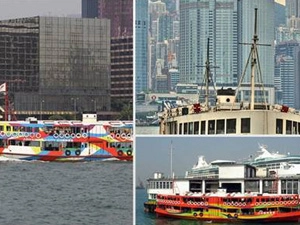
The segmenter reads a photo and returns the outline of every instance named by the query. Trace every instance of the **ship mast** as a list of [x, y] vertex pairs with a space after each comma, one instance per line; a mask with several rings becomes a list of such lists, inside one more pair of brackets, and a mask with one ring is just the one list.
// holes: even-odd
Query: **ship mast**
[[250, 110], [254, 110], [255, 92], [255, 76], [257, 60], [257, 57], [256, 57], [258, 53], [257, 50], [257, 43], [258, 39], [257, 30], [257, 8], [255, 8], [255, 15], [254, 28], [254, 32], [253, 41], [251, 49], [251, 57], [252, 55], [251, 62], [251, 95]]
[[[251, 59], [251, 75], [250, 86], [251, 90], [250, 107], [251, 110], [254, 110], [255, 100], [255, 78], [256, 70], [258, 70], [259, 77], [258, 77], [261, 84], [263, 91], [264, 101], [265, 105], [267, 103], [264, 88], [261, 70], [259, 61], [259, 57], [257, 47], [258, 45], [263, 46], [272, 46], [269, 44], [259, 44], [257, 43], [259, 39], [258, 37], [257, 30], [257, 8], [255, 8], [254, 32], [253, 39], [252, 37], [253, 42], [251, 43], [241, 43], [239, 44], [247, 45], [251, 45], [251, 50], [245, 67], [240, 80], [237, 90], [239, 89], [246, 73], [246, 70]], [[236, 91], [235, 98], [236, 99], [238, 92], [239, 91]]]
[[205, 71], [206, 86], [205, 93], [205, 106], [208, 107], [208, 103], [209, 89], [209, 79], [210, 69], [209, 54], [209, 39], [208, 37], [207, 44], [207, 57], [205, 65], [206, 70]]
[[207, 38], [207, 55], [206, 59], [205, 66], [196, 66], [199, 67], [205, 67], [205, 78], [204, 76], [205, 84], [205, 107], [208, 107], [209, 105], [209, 84], [210, 80], [211, 68], [220, 68], [217, 66], [210, 66], [209, 55], [209, 38]]

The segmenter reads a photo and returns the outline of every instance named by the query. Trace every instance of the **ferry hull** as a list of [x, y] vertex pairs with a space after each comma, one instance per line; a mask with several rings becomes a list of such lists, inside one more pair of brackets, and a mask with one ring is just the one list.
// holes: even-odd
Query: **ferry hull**
[[243, 216], [231, 213], [210, 214], [200, 213], [192, 213], [194, 214], [188, 213], [173, 213], [157, 208], [155, 210], [157, 216], [173, 218], [177, 219], [196, 220], [204, 221], [221, 222], [238, 222], [236, 223], [244, 222], [257, 223], [255, 222], [262, 223], [269, 222], [267, 223], [276, 222], [300, 222], [300, 213], [298, 212], [285, 213], [278, 215], [280, 214], [267, 214], [248, 216]]

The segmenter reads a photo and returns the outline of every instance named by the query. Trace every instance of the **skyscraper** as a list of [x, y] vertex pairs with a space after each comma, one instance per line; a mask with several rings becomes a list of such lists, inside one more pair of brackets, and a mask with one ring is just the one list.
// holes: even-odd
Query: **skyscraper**
[[199, 0], [182, 0], [180, 3], [180, 53], [179, 57], [180, 79], [182, 83], [202, 83], [204, 78], [204, 69], [198, 66], [204, 66], [207, 58], [207, 44], [209, 38], [209, 51], [211, 64], [219, 67], [220, 68], [213, 71], [213, 78], [216, 83], [220, 85], [231, 85], [236, 82], [237, 72], [237, 48], [238, 40], [237, 1], [233, 0]]
[[[252, 43], [252, 39], [254, 34], [254, 12], [257, 7], [257, 34], [259, 39], [258, 44], [266, 44], [270, 46], [258, 46], [258, 52], [261, 69], [264, 85], [267, 87], [274, 87], [274, 47], [271, 46], [274, 42], [274, 0], [245, 0], [239, 1], [239, 5], [238, 20], [240, 23], [238, 29], [239, 39], [239, 43]], [[244, 68], [250, 53], [250, 45], [239, 45], [239, 75], [241, 74]], [[246, 74], [245, 80], [246, 84], [250, 82], [250, 65], [249, 69]]]
[[136, 8], [135, 13], [136, 13], [135, 28], [135, 48], [134, 46], [135, 52], [135, 79], [136, 93], [138, 93], [144, 90], [148, 90], [148, 71], [147, 67], [148, 59], [148, 0], [135, 0], [135, 4]]
[[98, 18], [98, 0], [82, 0], [82, 7], [81, 5], [82, 13], [82, 18]]
[[131, 0], [98, 0], [98, 18], [106, 18], [111, 20], [111, 36], [113, 37], [128, 36], [132, 36], [133, 34], [133, 1]]

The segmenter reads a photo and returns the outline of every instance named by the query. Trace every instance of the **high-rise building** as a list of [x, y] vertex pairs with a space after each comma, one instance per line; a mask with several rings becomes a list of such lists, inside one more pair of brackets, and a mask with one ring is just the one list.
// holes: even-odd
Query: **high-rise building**
[[289, 18], [293, 16], [297, 17], [298, 19], [300, 16], [300, 0], [286, 0], [286, 17]]
[[238, 12], [237, 1], [233, 0], [217, 0], [213, 1], [207, 0], [182, 0], [180, 3], [180, 53], [179, 58], [180, 78], [180, 82], [185, 83], [195, 83], [199, 84], [203, 83], [204, 75], [204, 68], [199, 66], [204, 66], [207, 58], [207, 50], [208, 38], [209, 40], [209, 49], [211, 65], [215, 65], [220, 68], [213, 70], [213, 80], [219, 85], [231, 85], [237, 82], [237, 78], [238, 52], [237, 48], [238, 42], [238, 21], [237, 14]]
[[[265, 87], [274, 87], [274, 58], [269, 56], [274, 56], [274, 49], [271, 45], [274, 43], [274, 0], [245, 0], [239, 1], [239, 5], [238, 20], [240, 23], [238, 29], [239, 39], [239, 43], [252, 43], [252, 39], [254, 34], [254, 20], [255, 8], [257, 8], [257, 34], [259, 39], [258, 44], [266, 44], [270, 46], [258, 46], [258, 50], [259, 60], [263, 81]], [[239, 75], [241, 74], [244, 68], [250, 53], [250, 45], [239, 45]], [[250, 65], [248, 70], [244, 81], [249, 84], [250, 80]]]
[[111, 92], [112, 108], [114, 104], [114, 100], [125, 100], [132, 103], [133, 95], [133, 39], [132, 35], [127, 37], [116, 37], [111, 39]]
[[82, 0], [82, 7], [81, 5], [82, 13], [82, 18], [98, 18], [98, 0]]
[[98, 18], [103, 18], [110, 19], [111, 21], [111, 36], [113, 37], [128, 36], [132, 36], [133, 34], [133, 1], [131, 0], [98, 0]]
[[0, 21], [0, 83], [7, 83], [10, 97], [14, 104], [14, 108], [19, 115], [40, 115], [45, 117], [54, 114], [65, 114], [63, 113], [76, 114], [85, 111], [94, 111], [101, 112], [110, 110], [110, 21], [106, 19], [89, 19], [54, 17], [30, 17]]
[[148, 89], [149, 80], [148, 75], [148, 65], [147, 67], [148, 59], [148, 0], [135, 0], [135, 5], [136, 9], [135, 12], [136, 16], [135, 21], [135, 63], [135, 87], [136, 93], [138, 93]]
[[121, 111], [120, 105], [128, 104], [132, 104], [133, 96], [133, 0], [104, 0], [88, 1], [88, 8], [96, 7], [97, 11], [97, 18], [109, 19], [111, 23], [111, 92], [112, 110], [117, 111]]

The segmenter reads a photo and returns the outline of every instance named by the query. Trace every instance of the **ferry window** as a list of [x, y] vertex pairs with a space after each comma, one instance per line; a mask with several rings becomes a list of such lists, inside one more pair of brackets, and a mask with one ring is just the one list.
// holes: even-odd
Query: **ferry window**
[[3, 126], [1, 124], [0, 129], [0, 131], [3, 131]]
[[193, 122], [191, 122], [187, 125], [189, 125], [188, 128], [189, 126], [188, 133], [189, 134], [193, 134]]
[[286, 134], [292, 134], [292, 121], [288, 120], [286, 120]]
[[296, 134], [300, 134], [300, 123], [298, 123], [298, 133]]
[[199, 121], [198, 121], [194, 123], [194, 134], [199, 134]]
[[217, 134], [224, 134], [225, 124], [225, 120], [217, 120]]
[[201, 121], [201, 134], [205, 134], [206, 126], [205, 127], [206, 123], [205, 125], [206, 121]]
[[226, 132], [227, 134], [236, 133], [236, 119], [227, 119], [226, 122]]
[[19, 127], [17, 127], [13, 126], [13, 131], [19, 131]]
[[276, 134], [282, 134], [283, 132], [283, 120], [281, 119], [276, 119]]
[[293, 125], [292, 134], [297, 134], [297, 122], [293, 121]]
[[208, 123], [208, 134], [215, 134], [215, 120], [209, 120]]
[[179, 134], [182, 134], [182, 123], [180, 123], [179, 126]]
[[188, 134], [188, 132], [187, 128], [188, 124], [186, 123], [184, 123], [184, 134]]
[[241, 121], [241, 133], [250, 133], [250, 118], [242, 118]]
[[6, 131], [11, 131], [11, 126], [7, 126], [6, 129]]

